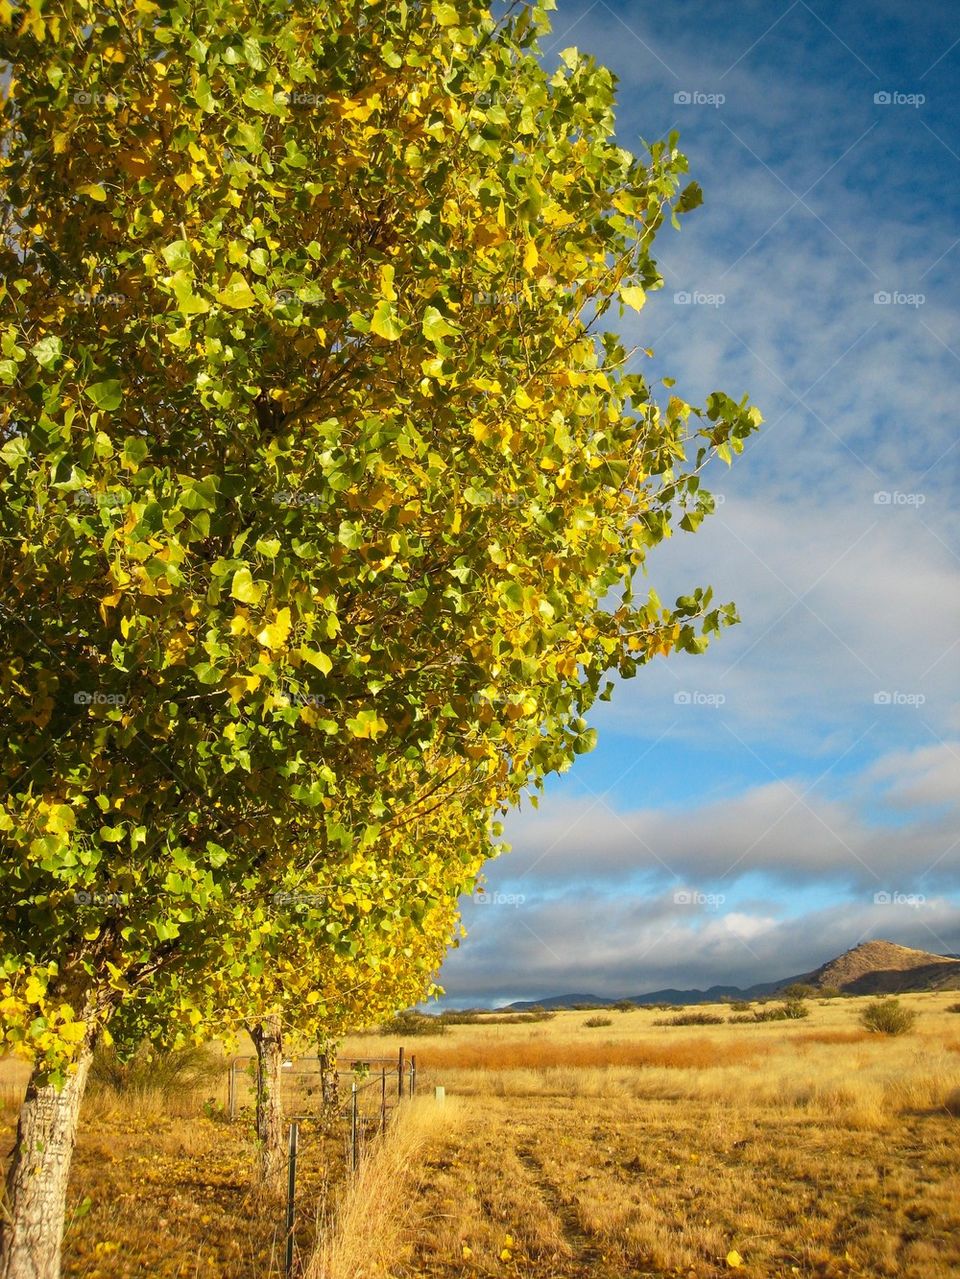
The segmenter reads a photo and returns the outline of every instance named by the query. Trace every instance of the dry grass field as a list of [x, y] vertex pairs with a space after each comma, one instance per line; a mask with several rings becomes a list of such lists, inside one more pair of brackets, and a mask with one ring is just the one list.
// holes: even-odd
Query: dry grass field
[[[689, 1026], [654, 1025], [669, 1012], [609, 1012], [610, 1026], [586, 1027], [590, 1012], [565, 1012], [548, 1021], [519, 1025], [465, 1025], [405, 1043], [418, 1056], [422, 1100], [406, 1110], [386, 1140], [373, 1147], [356, 1179], [345, 1177], [343, 1139], [307, 1126], [302, 1137], [299, 1241], [311, 1279], [460, 1279], [492, 1275], [558, 1279], [726, 1275], [955, 1279], [960, 1273], [960, 1014], [948, 1011], [957, 993], [902, 996], [919, 1015], [913, 1032], [897, 1039], [865, 1033], [857, 1021], [866, 999], [811, 1000], [807, 1019], [756, 1024]], [[65, 1275], [95, 1279], [129, 1276], [222, 1276], [257, 1279], [280, 1273], [280, 1213], [249, 1192], [250, 1136], [245, 1123], [226, 1124], [204, 1097], [113, 1099], [102, 1093], [89, 1098], [72, 1183]], [[363, 1058], [390, 1053], [399, 1044], [378, 1034], [349, 1039], [343, 1056]], [[4, 1063], [7, 1097], [14, 1099], [16, 1066]], [[436, 1083], [446, 1087], [446, 1105], [430, 1100]], [[14, 1112], [7, 1106], [6, 1148]]]

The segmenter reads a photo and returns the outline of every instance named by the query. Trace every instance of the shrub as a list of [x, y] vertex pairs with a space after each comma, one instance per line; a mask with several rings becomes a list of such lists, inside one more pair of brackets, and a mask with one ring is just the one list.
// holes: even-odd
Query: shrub
[[756, 1015], [752, 1013], [733, 1015], [727, 1019], [728, 1024], [755, 1024], [758, 1019]]
[[660, 1019], [654, 1022], [655, 1025], [678, 1026], [701, 1025], [716, 1025], [723, 1024], [724, 1018], [717, 1014], [702, 1011], [682, 1013], [667, 1019]]
[[547, 1021], [555, 1017], [555, 1013], [539, 1007], [516, 1013], [497, 1013], [472, 1010], [442, 1012], [436, 1019], [445, 1025], [499, 1025], [526, 1024]]
[[747, 1012], [751, 1010], [751, 1004], [749, 1001], [741, 1000], [730, 1000], [730, 1009], [736, 1012]]
[[792, 983], [787, 986], [779, 993], [786, 999], [791, 1001], [809, 998], [815, 995], [816, 991], [814, 987], [806, 983]]
[[596, 1016], [588, 1018], [584, 1021], [583, 1025], [590, 1028], [607, 1027], [613, 1024], [612, 1019], [604, 1016]]
[[417, 1036], [440, 1035], [446, 1033], [447, 1025], [441, 1017], [420, 1013], [413, 1010], [407, 1010], [382, 1023], [378, 1028], [379, 1034], [406, 1037]]
[[638, 1005], [632, 1001], [628, 1000], [620, 1000], [613, 1004], [613, 1008], [622, 1013], [631, 1012], [637, 1010]]
[[786, 1019], [802, 1019], [807, 1017], [811, 1014], [809, 1008], [802, 998], [791, 998], [782, 1005], [782, 1010], [783, 1014]]
[[947, 1006], [946, 1011], [954, 1013], [960, 1013], [960, 1002]]
[[911, 1030], [916, 1019], [916, 1012], [902, 1005], [897, 998], [880, 998], [861, 1011], [860, 1022], [869, 1031], [891, 1036], [905, 1034]]
[[820, 998], [827, 1000], [841, 997], [844, 993], [837, 986], [824, 986], [819, 991]]
[[95, 1052], [90, 1070], [91, 1083], [118, 1094], [157, 1092], [169, 1097], [198, 1089], [221, 1077], [224, 1070], [223, 1062], [206, 1048], [193, 1046], [175, 1050], [161, 1050], [144, 1040], [127, 1059], [119, 1057], [114, 1047], [99, 1046]]

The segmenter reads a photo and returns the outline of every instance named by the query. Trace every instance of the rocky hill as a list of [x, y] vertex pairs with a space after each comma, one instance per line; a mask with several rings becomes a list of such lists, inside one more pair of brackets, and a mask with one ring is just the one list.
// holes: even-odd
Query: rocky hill
[[821, 988], [835, 987], [846, 993], [863, 994], [877, 994], [940, 989], [960, 989], [960, 959], [905, 947], [885, 940], [873, 940], [862, 943], [827, 963], [806, 978], [811, 984]]

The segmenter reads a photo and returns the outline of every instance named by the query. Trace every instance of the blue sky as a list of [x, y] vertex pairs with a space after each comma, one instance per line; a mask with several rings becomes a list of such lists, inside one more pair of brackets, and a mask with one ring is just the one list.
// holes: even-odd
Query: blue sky
[[960, 408], [960, 319], [960, 7], [942, 2], [911, 9], [887, 0], [677, 1], [663, 5], [560, 0], [543, 54], [549, 67], [570, 44], [593, 55], [619, 77], [618, 141], [633, 150], [675, 128], [706, 201], [677, 232], [663, 231], [656, 254], [665, 283], [639, 316], [622, 321], [623, 336], [655, 349], [655, 375], [676, 377], [683, 396], [698, 402], [714, 389], [751, 394], [767, 423], [730, 472], [719, 466], [706, 484], [722, 501], [697, 536], [680, 534], [650, 562], [649, 583], [669, 599], [705, 583], [739, 605], [742, 621], [704, 656], [672, 658], [640, 672], [591, 717], [600, 734], [598, 749], [507, 823], [514, 851], [489, 867], [487, 900], [463, 904], [470, 937], [447, 959], [441, 978], [452, 1004], [490, 1003], [575, 990], [615, 995], [662, 987], [762, 980], [807, 970], [862, 940], [877, 936], [936, 951], [960, 954]]

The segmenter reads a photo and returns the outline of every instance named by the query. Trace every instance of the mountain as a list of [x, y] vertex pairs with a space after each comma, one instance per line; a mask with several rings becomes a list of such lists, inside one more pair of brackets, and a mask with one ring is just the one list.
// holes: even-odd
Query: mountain
[[[887, 994], [911, 991], [960, 989], [960, 956], [940, 955], [904, 947], [883, 939], [861, 943], [811, 972], [742, 988], [729, 985], [714, 985], [705, 990], [666, 988], [624, 998], [637, 1005], [660, 1003], [683, 1005], [717, 1002], [723, 999], [750, 1000], [774, 994], [795, 983], [803, 983], [818, 989], [836, 989], [849, 994]], [[537, 1007], [555, 1010], [574, 1007], [607, 1007], [619, 1001], [612, 998], [583, 994], [548, 996], [539, 1000], [517, 1001], [505, 1007], [510, 1011], [524, 1011]]]
[[954, 956], [939, 955], [898, 945], [889, 941], [877, 940], [862, 943], [816, 970], [807, 980], [817, 987], [835, 987], [847, 993], [865, 994], [892, 993], [921, 990], [960, 989], [960, 961]]

